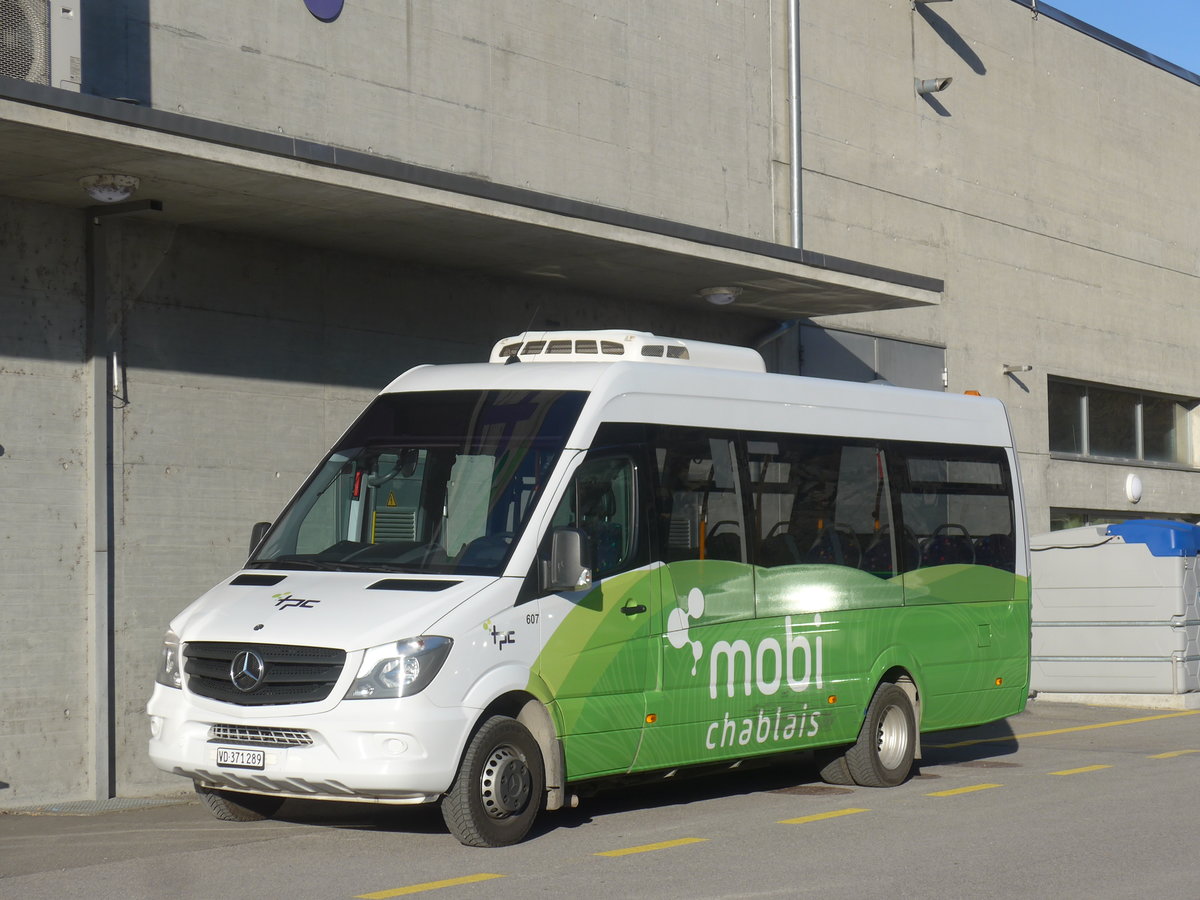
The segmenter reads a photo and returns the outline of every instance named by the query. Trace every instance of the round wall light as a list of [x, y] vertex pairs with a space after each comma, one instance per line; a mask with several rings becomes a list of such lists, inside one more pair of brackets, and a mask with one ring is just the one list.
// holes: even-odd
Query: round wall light
[[1128, 474], [1125, 483], [1125, 493], [1127, 500], [1131, 503], [1137, 503], [1142, 499], [1143, 491], [1143, 484], [1141, 478], [1135, 474]]

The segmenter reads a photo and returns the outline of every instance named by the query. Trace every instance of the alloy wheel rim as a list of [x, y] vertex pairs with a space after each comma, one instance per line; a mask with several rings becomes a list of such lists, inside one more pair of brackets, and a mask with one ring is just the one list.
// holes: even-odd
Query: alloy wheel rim
[[906, 757], [909, 740], [907, 718], [898, 706], [890, 705], [885, 711], [880, 721], [877, 738], [877, 751], [880, 762], [886, 769], [894, 769], [900, 766]]

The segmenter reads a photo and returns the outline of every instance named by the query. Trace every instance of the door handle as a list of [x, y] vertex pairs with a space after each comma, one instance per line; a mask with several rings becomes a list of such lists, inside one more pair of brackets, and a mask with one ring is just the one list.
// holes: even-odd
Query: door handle
[[621, 608], [621, 612], [626, 615], [629, 616], [646, 612], [648, 608], [643, 604], [636, 604], [634, 605], [626, 605]]

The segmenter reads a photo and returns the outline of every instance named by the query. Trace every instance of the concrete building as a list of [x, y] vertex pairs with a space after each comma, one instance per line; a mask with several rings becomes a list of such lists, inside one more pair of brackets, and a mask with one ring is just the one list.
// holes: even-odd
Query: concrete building
[[[158, 793], [182, 786], [148, 764], [144, 710], [165, 625], [182, 606], [244, 561], [251, 522], [272, 518], [331, 441], [378, 388], [412, 363], [480, 359], [495, 339], [532, 327], [623, 327], [761, 346], [773, 369], [995, 395], [1007, 402], [1018, 439], [1033, 529], [1150, 514], [1194, 519], [1200, 512], [1198, 334], [1200, 79], [1032, 0], [666, 0], [662, 2], [293, 0], [183, 4], [146, 0], [14, 0], [0, 5], [0, 634], [0, 807]], [[729, 306], [705, 301], [712, 287], [736, 288]]]

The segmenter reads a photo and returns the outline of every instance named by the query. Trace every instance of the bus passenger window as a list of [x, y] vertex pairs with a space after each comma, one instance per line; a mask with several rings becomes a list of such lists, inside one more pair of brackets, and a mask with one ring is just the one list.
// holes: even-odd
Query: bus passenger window
[[743, 520], [741, 484], [735, 464], [734, 443], [731, 437], [715, 437], [709, 432], [693, 429], [663, 427], [654, 438], [658, 475], [658, 508], [660, 516], [660, 545], [664, 547], [666, 560], [705, 559], [747, 562], [746, 533]]
[[906, 568], [952, 565], [984, 565], [1011, 572], [1015, 570], [1015, 524], [1011, 497], [1012, 487], [1006, 458], [1002, 450], [934, 445], [906, 445], [893, 473], [899, 490], [901, 513], [907, 532], [912, 534], [919, 547], [918, 559], [914, 562], [906, 560]]
[[893, 574], [889, 498], [881, 452], [871, 445], [856, 444], [842, 439], [796, 435], [755, 436], [746, 443], [750, 486], [760, 538], [754, 562], [763, 567], [806, 564], [835, 565], [862, 569], [888, 577]]

